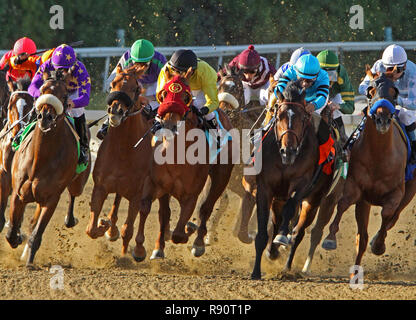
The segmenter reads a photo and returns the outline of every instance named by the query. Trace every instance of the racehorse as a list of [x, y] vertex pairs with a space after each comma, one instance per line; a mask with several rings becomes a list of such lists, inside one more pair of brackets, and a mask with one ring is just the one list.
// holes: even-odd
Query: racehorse
[[12, 193], [10, 203], [10, 226], [6, 238], [12, 248], [16, 248], [23, 240], [20, 230], [26, 204], [32, 202], [38, 203], [30, 224], [31, 235], [26, 246], [24, 253], [29, 252], [26, 265], [31, 266], [37, 251], [41, 245], [42, 235], [55, 210], [63, 191], [67, 188], [70, 194], [71, 200], [66, 221], [67, 226], [72, 226], [76, 223], [73, 216], [73, 204], [75, 197], [80, 195], [88, 178], [91, 167], [90, 163], [85, 170], [77, 175], [78, 151], [77, 141], [78, 137], [74, 128], [67, 118], [65, 112], [67, 105], [67, 85], [70, 77], [57, 73], [51, 79], [49, 72], [43, 74], [44, 83], [40, 90], [41, 94], [35, 104], [37, 119], [33, 130], [20, 145], [14, 156], [12, 164]]
[[9, 89], [8, 82], [6, 79], [6, 74], [7, 73], [2, 70], [0, 70], [0, 130], [2, 129], [7, 121], [7, 108], [9, 101], [10, 94]]
[[336, 249], [336, 235], [342, 215], [351, 205], [356, 204], [355, 215], [358, 229], [356, 237], [357, 254], [354, 265], [360, 265], [368, 240], [368, 234], [367, 230], [371, 205], [382, 206], [381, 212], [382, 222], [379, 230], [370, 243], [372, 252], [377, 255], [383, 254], [386, 248], [384, 242], [387, 235], [387, 231], [393, 227], [401, 212], [413, 197], [416, 191], [416, 185], [413, 179], [405, 183], [405, 171], [407, 159], [407, 149], [406, 142], [401, 133], [399, 126], [392, 116], [395, 112], [394, 102], [397, 97], [398, 93], [391, 78], [394, 71], [375, 75], [371, 73], [368, 65], [366, 72], [372, 81], [368, 90], [369, 105], [367, 108], [365, 126], [362, 133], [351, 149], [351, 155], [350, 166], [343, 195], [338, 204], [336, 217], [330, 226], [330, 232], [323, 244], [324, 249]]
[[[216, 163], [210, 164], [209, 153], [209, 146], [205, 139], [205, 135], [199, 124], [198, 111], [193, 107], [185, 111], [183, 105], [175, 101], [165, 101], [167, 93], [165, 89], [158, 93], [161, 104], [158, 111], [162, 127], [172, 133], [174, 137], [165, 136], [153, 147], [154, 155], [150, 177], [146, 178], [145, 186], [143, 194], [143, 210], [142, 214], [146, 215], [150, 212], [152, 200], [169, 195], [177, 199], [181, 207], [179, 220], [171, 236], [172, 243], [187, 243], [189, 237], [195, 230], [191, 228], [188, 222], [195, 208], [198, 198], [209, 176], [211, 181], [207, 195], [202, 204], [199, 211], [200, 224], [197, 232], [197, 236], [193, 244], [192, 254], [197, 257], [203, 255], [205, 251], [204, 237], [207, 233], [207, 223], [216, 202], [226, 188], [233, 168], [232, 155], [232, 141], [226, 142], [228, 152], [226, 164]], [[161, 231], [151, 258], [164, 258], [164, 230], [161, 225]], [[136, 259], [143, 259], [143, 230], [139, 227], [136, 239], [136, 247], [133, 252]], [[183, 88], [191, 74], [191, 68], [183, 78], [168, 78], [173, 81], [171, 85], [174, 90]], [[218, 110], [219, 119], [226, 130], [231, 130], [231, 125], [223, 111]], [[181, 131], [188, 141], [184, 141], [184, 151], [178, 151], [179, 135]], [[187, 105], [191, 103], [192, 95], [183, 91], [181, 101]], [[170, 161], [160, 162], [155, 160], [162, 155], [170, 155]], [[167, 225], [170, 217], [170, 211], [167, 216], [162, 217], [162, 225]], [[189, 141], [188, 137], [192, 129], [192, 138], [197, 138], [196, 142]], [[189, 160], [190, 153], [197, 154], [197, 159]], [[179, 160], [182, 156], [187, 155], [185, 159]], [[142, 254], [137, 258], [137, 253]], [[214, 142], [214, 148], [218, 145]], [[221, 157], [222, 150], [218, 157]], [[197, 150], [194, 145], [198, 145]]]
[[12, 82], [10, 82], [10, 90], [12, 91], [7, 108], [8, 121], [3, 129], [0, 133], [0, 158], [2, 162], [0, 169], [0, 232], [2, 231], [5, 223], [5, 218], [4, 214], [6, 209], [9, 196], [11, 192], [11, 168], [14, 151], [12, 147], [13, 139], [22, 128], [22, 124], [26, 124], [31, 121], [31, 116], [35, 114], [32, 108], [34, 100], [27, 90], [31, 82], [30, 78], [22, 78], [17, 81], [14, 87]]
[[[122, 196], [129, 201], [128, 215], [121, 232], [123, 241], [122, 250], [123, 255], [127, 252], [129, 242], [133, 235], [134, 223], [140, 208], [144, 178], [149, 174], [152, 152], [150, 141], [150, 136], [146, 136], [137, 149], [133, 147], [139, 138], [145, 135], [150, 130], [150, 125], [142, 111], [139, 99], [142, 88], [137, 80], [143, 75], [144, 69], [131, 68], [123, 71], [118, 67], [116, 76], [111, 85], [111, 91], [107, 99], [109, 120], [109, 130], [98, 151], [93, 173], [94, 186], [91, 199], [91, 210], [90, 219], [86, 232], [90, 237], [95, 239], [105, 234], [109, 240], [114, 241], [120, 236], [116, 225], [118, 208]], [[114, 203], [108, 217], [110, 221], [98, 220], [104, 202], [109, 193], [116, 193]], [[169, 198], [160, 199], [160, 211], [169, 210]], [[140, 215], [140, 226], [144, 228], [146, 216]]]
[[[237, 72], [235, 68], [227, 65], [220, 73], [220, 78], [218, 84], [218, 88], [219, 108], [225, 112], [229, 118], [233, 127], [239, 129], [241, 138], [244, 133], [242, 129], [251, 129], [256, 123], [261, 115], [260, 109], [264, 107], [252, 107], [250, 108], [245, 105], [244, 90], [242, 80], [242, 70]], [[240, 163], [235, 165], [228, 187], [233, 192], [237, 194], [241, 199], [240, 206], [236, 222], [234, 227], [233, 234], [237, 236], [240, 241], [244, 243], [251, 243], [254, 239], [249, 232], [249, 224], [255, 203], [255, 197], [256, 185], [254, 176], [243, 176], [244, 163]], [[214, 213], [213, 218], [217, 222], [216, 214]], [[221, 201], [226, 197], [222, 196]]]
[[268, 242], [267, 224], [269, 219], [269, 210], [271, 206], [274, 213], [272, 217], [273, 227], [273, 238], [278, 235], [279, 243], [271, 243], [268, 249], [270, 257], [276, 257], [279, 244], [289, 244], [287, 237], [289, 230], [289, 223], [301, 203], [301, 212], [297, 223], [292, 232], [292, 247], [286, 265], [286, 269], [290, 269], [296, 249], [304, 236], [305, 230], [313, 221], [322, 198], [328, 191], [332, 176], [322, 173], [324, 162], [318, 165], [320, 157], [318, 145], [318, 140], [310, 114], [305, 109], [305, 91], [300, 85], [299, 81], [288, 83], [283, 95], [279, 94], [279, 100], [276, 110], [276, 120], [271, 126], [269, 133], [264, 137], [262, 145], [262, 171], [257, 176], [257, 190], [256, 199], [257, 209], [258, 231], [255, 239], [256, 257], [251, 279], [261, 279], [261, 260], [262, 254]]

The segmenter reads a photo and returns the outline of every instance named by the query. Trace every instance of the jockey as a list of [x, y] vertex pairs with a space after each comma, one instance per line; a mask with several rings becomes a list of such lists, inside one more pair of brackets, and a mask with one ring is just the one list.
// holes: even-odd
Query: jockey
[[243, 51], [238, 55], [229, 63], [229, 67], [234, 67], [237, 71], [241, 70], [243, 74], [242, 82], [244, 89], [245, 102], [246, 106], [251, 100], [258, 100], [261, 105], [266, 105], [268, 96], [269, 78], [273, 76], [276, 72], [276, 70], [274, 66], [270, 64], [266, 58], [259, 55], [252, 44], [247, 49]]
[[[156, 95], [157, 81], [160, 71], [167, 61], [166, 57], [159, 52], [154, 50], [153, 44], [149, 41], [145, 39], [140, 39], [135, 41], [131, 48], [125, 52], [118, 62], [116, 66], [106, 81], [105, 87], [107, 91], [109, 91], [111, 82], [113, 81], [116, 75], [117, 66], [120, 66], [122, 70], [127, 69], [134, 65], [146, 65], [147, 68], [143, 76], [139, 81], [143, 88], [140, 100], [150, 118], [154, 118], [159, 104], [156, 99]], [[101, 129], [97, 132], [97, 137], [102, 140], [107, 132], [108, 126], [108, 119], [103, 124]]]
[[295, 65], [298, 59], [303, 55], [307, 54], [311, 54], [311, 52], [309, 50], [305, 49], [302, 47], [300, 47], [293, 52], [289, 61], [283, 64], [277, 71], [274, 75], [274, 80], [278, 81], [283, 75], [284, 72], [291, 66]]
[[32, 39], [24, 37], [16, 41], [13, 49], [4, 54], [0, 61], [0, 69], [4, 69], [7, 68], [6, 80], [16, 81], [27, 76], [32, 79], [41, 63], [41, 58], [33, 54], [37, 51], [36, 45]]
[[354, 111], [354, 91], [346, 70], [343, 65], [340, 64], [337, 55], [332, 51], [328, 50], [324, 50], [317, 55], [321, 68], [327, 71], [330, 82], [329, 104], [335, 106], [337, 110], [333, 111], [333, 118], [339, 130], [341, 140], [345, 143], [348, 138], [346, 134], [344, 124], [342, 118], [342, 114], [352, 114]]
[[51, 58], [42, 65], [36, 73], [28, 90], [31, 95], [36, 99], [41, 95], [40, 89], [44, 82], [42, 76], [44, 71], [49, 71], [62, 70], [63, 74], [70, 73], [70, 80], [67, 88], [69, 94], [67, 103], [68, 107], [67, 113], [74, 118], [75, 126], [77, 132], [80, 138], [80, 153], [79, 164], [86, 164], [88, 161], [88, 152], [89, 148], [88, 137], [88, 130], [85, 115], [85, 107], [88, 106], [90, 98], [91, 82], [90, 77], [83, 63], [77, 59], [74, 49], [66, 44], [62, 44], [55, 49]]
[[[184, 75], [192, 67], [192, 73], [188, 81], [194, 99], [192, 103], [194, 107], [198, 109], [200, 113], [207, 121], [211, 128], [216, 129], [217, 125], [215, 115], [213, 111], [217, 109], [219, 105], [218, 95], [216, 83], [217, 79], [217, 75], [214, 69], [206, 62], [197, 58], [196, 54], [191, 50], [180, 49], [174, 52], [170, 59], [162, 69], [158, 77], [157, 94], [163, 89], [168, 79], [168, 73], [174, 76], [177, 75]], [[160, 128], [160, 124], [156, 121], [151, 132], [155, 132]]]
[[[402, 47], [395, 44], [392, 44], [385, 49], [382, 56], [382, 59], [376, 61], [371, 69], [371, 73], [383, 72], [392, 70], [396, 67], [395, 75], [393, 80], [396, 88], [400, 91], [397, 100], [397, 105], [401, 106], [398, 116], [399, 120], [404, 124], [411, 143], [412, 155], [411, 153], [410, 163], [416, 163], [416, 78], [416, 64], [407, 59], [407, 55], [405, 51]], [[365, 95], [371, 81], [367, 75], [359, 86], [359, 93]]]

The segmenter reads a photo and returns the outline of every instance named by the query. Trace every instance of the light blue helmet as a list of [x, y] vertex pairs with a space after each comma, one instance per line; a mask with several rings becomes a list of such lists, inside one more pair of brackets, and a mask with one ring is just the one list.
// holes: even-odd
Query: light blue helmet
[[304, 55], [299, 58], [294, 66], [294, 68], [299, 78], [311, 79], [315, 78], [318, 74], [320, 70], [320, 64], [317, 58], [311, 54], [307, 54], [305, 55]]
[[302, 56], [306, 54], [311, 54], [311, 52], [309, 50], [302, 47], [301, 47], [297, 49], [292, 53], [290, 60], [290, 65], [295, 65], [298, 59]]

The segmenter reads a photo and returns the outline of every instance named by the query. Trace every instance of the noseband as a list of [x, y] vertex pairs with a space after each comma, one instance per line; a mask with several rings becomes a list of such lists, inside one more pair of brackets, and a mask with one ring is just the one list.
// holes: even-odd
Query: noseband
[[[135, 106], [137, 106], [135, 102], [137, 99], [140, 93], [139, 92], [140, 87], [139, 85], [135, 91], [135, 93], [133, 99], [131, 99], [129, 95], [126, 92], [122, 91], [111, 91], [108, 96], [106, 100], [107, 105], [110, 107], [114, 100], [122, 101], [126, 106], [128, 108], [125, 110], [121, 116], [122, 117], [121, 121], [123, 121], [127, 118], [131, 116], [133, 116], [141, 112], [143, 110], [139, 108], [139, 110], [137, 111], [131, 112], [131, 109]], [[111, 112], [108, 113], [111, 115], [118, 115]]]
[[303, 104], [296, 102], [283, 102], [279, 104], [278, 103], [278, 107], [276, 111], [276, 124], [279, 119], [277, 115], [278, 112], [282, 106], [289, 105], [293, 105], [298, 107], [304, 114], [305, 115], [302, 120], [302, 135], [299, 137], [297, 133], [292, 129], [291, 129], [289, 124], [289, 128], [284, 131], [281, 135], [280, 138], [278, 137], [277, 126], [275, 126], [275, 137], [278, 144], [280, 148], [283, 137], [287, 134], [292, 134], [295, 136], [297, 143], [297, 150], [299, 150], [301, 145], [303, 142], [305, 136], [305, 132], [307, 127], [306, 123], [310, 122], [311, 116], [307, 111], [306, 113], [305, 107]]

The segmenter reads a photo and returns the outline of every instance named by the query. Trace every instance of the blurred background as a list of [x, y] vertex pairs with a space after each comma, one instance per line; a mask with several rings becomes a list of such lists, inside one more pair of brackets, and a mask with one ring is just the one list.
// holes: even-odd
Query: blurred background
[[[343, 0], [337, 1], [327, 0], [313, 1], [218, 0], [194, 1], [165, 0], [129, 1], [113, 0], [109, 1], [67, 0], [57, 2], [53, 0], [0, 0], [0, 50], [10, 50], [17, 39], [26, 36], [31, 38], [36, 42], [38, 49], [55, 47], [62, 43], [84, 40], [80, 48], [91, 47], [123, 47], [127, 50], [136, 39], [143, 38], [152, 41], [156, 48], [174, 46], [184, 47], [203, 46], [219, 46], [295, 43], [304, 46], [311, 42], [390, 41], [412, 41], [416, 32], [416, 1], [403, 0], [389, 1], [349, 1]], [[350, 76], [356, 95], [359, 83], [364, 75], [365, 64], [372, 64], [381, 57], [382, 51], [366, 51], [343, 51], [340, 55], [341, 62], [346, 68]], [[102, 90], [102, 83], [105, 58], [81, 58], [92, 78], [93, 92], [89, 109], [104, 109], [104, 94]], [[51, 17], [50, 8], [57, 3], [64, 9], [64, 29], [51, 29], [50, 24]], [[352, 29], [349, 24], [355, 13], [350, 13], [350, 8], [356, 4], [363, 8], [364, 29]], [[416, 51], [407, 49], [408, 59], [416, 62]], [[219, 58], [203, 58], [216, 69]], [[118, 60], [119, 56], [110, 58], [109, 72], [111, 72]], [[280, 63], [288, 62], [291, 52], [281, 54]], [[264, 54], [272, 64], [276, 64], [276, 54]], [[224, 57], [224, 63], [230, 61], [233, 57]]]

